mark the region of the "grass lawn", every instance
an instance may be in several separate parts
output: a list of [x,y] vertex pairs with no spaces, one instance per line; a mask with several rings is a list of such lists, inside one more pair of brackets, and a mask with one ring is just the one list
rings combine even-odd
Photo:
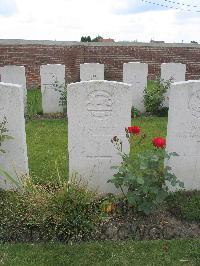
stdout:
[[[30,175],[33,177],[34,181],[43,182],[56,181],[58,177],[58,171],[62,178],[67,178],[68,169],[67,148],[67,122],[63,119],[51,119],[47,120],[30,120],[26,125],[27,138],[28,152]],[[146,138],[143,142],[140,147],[136,146],[137,147],[132,146],[132,152],[139,152],[139,148],[142,152],[147,149],[153,149],[151,142],[152,138],[156,136],[166,136],[166,131],[167,119],[165,118],[150,117],[146,118],[136,118],[132,120],[132,124],[141,126],[141,131],[147,134]]]
[[0,245],[0,265],[17,265],[21,266],[28,265],[28,266],[35,265],[101,265],[133,265],[138,266],[149,265],[167,265],[171,266],[186,265],[191,266],[200,265],[200,240],[175,240],[171,241],[154,241],[132,242],[133,241],[125,242],[107,242],[87,243],[68,245],[45,244],[31,245],[22,244]]
[[[56,182],[59,177],[66,179],[68,175],[68,165],[67,142],[67,124],[65,119],[56,119],[36,120],[28,119],[26,126],[28,153],[30,175],[35,182],[43,183],[50,182]],[[136,118],[132,120],[132,124],[140,126],[142,132],[147,134],[146,138],[139,147],[132,145],[132,152],[136,152],[143,151],[147,149],[152,149],[153,147],[151,143],[152,137],[159,136],[166,137],[167,118],[157,117],[145,117],[143,118]],[[39,89],[33,89],[28,91],[28,108],[29,118],[36,114],[42,114],[41,94]]]

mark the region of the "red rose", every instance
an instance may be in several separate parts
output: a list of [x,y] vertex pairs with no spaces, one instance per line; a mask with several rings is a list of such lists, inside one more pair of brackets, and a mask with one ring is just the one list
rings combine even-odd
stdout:
[[154,146],[158,148],[163,148],[161,149],[165,148],[166,144],[166,140],[164,138],[160,137],[157,137],[153,139],[152,142]]
[[140,134],[140,127],[136,126],[130,126],[132,127],[128,127],[128,131],[129,133],[137,135]]

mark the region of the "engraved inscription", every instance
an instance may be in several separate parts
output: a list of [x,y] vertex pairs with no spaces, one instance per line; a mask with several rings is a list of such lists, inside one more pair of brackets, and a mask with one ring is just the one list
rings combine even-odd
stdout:
[[94,118],[101,120],[108,118],[110,115],[111,117],[112,110],[112,106],[113,104],[111,95],[107,92],[102,90],[97,90],[99,91],[92,91],[89,95],[88,93],[87,109]]
[[197,90],[196,92],[192,94],[190,99],[189,102],[189,108],[192,112],[192,115],[197,118],[200,118],[200,90]]
[[200,141],[200,127],[199,123],[191,122],[193,123],[181,123],[180,126],[181,130],[178,130],[176,136],[179,138],[188,139],[186,138],[193,139],[199,139]]

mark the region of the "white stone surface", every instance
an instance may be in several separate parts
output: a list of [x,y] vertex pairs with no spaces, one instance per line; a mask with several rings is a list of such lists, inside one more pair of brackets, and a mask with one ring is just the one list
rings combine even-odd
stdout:
[[[186,67],[186,65],[185,64],[177,63],[162,63],[161,66],[161,79],[165,80],[163,81],[167,81],[171,79],[172,79],[172,83],[173,82],[185,81]],[[169,107],[169,101],[170,87],[166,94],[164,103],[163,104],[164,107]]]
[[121,158],[111,141],[114,136],[118,136],[122,140],[123,144],[122,147],[124,152],[129,153],[129,144],[125,136],[125,127],[131,126],[131,96],[130,85],[122,83],[105,81],[89,81],[70,84],[68,88],[68,140],[69,162],[69,172],[70,176],[74,173],[78,173],[82,178],[88,182],[89,187],[103,193],[112,192],[116,192],[114,185],[106,182],[113,176],[113,170],[109,168],[114,165],[119,165],[121,161]]
[[187,190],[194,189],[200,189],[200,81],[189,81],[185,82],[179,82],[172,84],[171,89],[169,103],[168,125],[167,134],[167,146],[166,148],[168,152],[177,152],[179,155],[179,157],[173,157],[169,162],[169,166],[171,166],[173,171],[178,178],[184,182]]
[[[4,141],[2,147],[6,152],[5,154],[0,153],[0,168],[6,171],[13,177],[16,179],[18,174],[19,176],[28,174],[28,167],[27,148],[26,141],[25,124],[24,113],[23,92],[21,86],[5,83],[0,83],[0,121],[3,121],[4,115],[7,120],[6,128],[9,130],[7,134],[14,139],[6,140]],[[5,176],[0,174],[0,188],[8,188],[10,187],[8,183],[5,183]]]
[[148,64],[144,63],[136,62],[131,62],[127,63],[123,63],[123,82],[133,85],[131,86],[132,96],[132,106],[136,107],[141,113],[145,112],[144,101],[144,90],[147,85],[148,68]]
[[46,113],[56,113],[61,112],[63,111],[63,107],[59,105],[60,94],[57,90],[56,92],[55,89],[53,85],[57,80],[59,84],[65,84],[65,65],[57,64],[48,64],[46,65],[42,65],[40,68],[41,85],[42,99],[42,104],[43,112]]
[[94,63],[83,63],[85,64],[80,64],[80,80],[82,81],[99,80],[104,80],[104,64]]
[[21,85],[21,86],[23,90],[24,104],[25,110],[26,112],[27,104],[27,94],[26,81],[25,68],[24,66],[8,65],[7,66],[1,67],[0,70],[1,82],[8,83],[16,84]]

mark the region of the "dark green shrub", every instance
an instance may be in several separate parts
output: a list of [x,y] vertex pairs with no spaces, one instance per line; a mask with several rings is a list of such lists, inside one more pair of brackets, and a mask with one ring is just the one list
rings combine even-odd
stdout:
[[172,194],[167,198],[168,208],[170,212],[174,215],[187,220],[200,222],[200,191],[179,191],[177,192]]
[[156,80],[152,80],[148,81],[148,84],[144,92],[144,104],[147,112],[148,112],[154,115],[166,116],[168,111],[168,108],[162,106],[165,98],[165,94],[166,92],[169,88],[172,80],[164,81],[162,79],[158,78]]

